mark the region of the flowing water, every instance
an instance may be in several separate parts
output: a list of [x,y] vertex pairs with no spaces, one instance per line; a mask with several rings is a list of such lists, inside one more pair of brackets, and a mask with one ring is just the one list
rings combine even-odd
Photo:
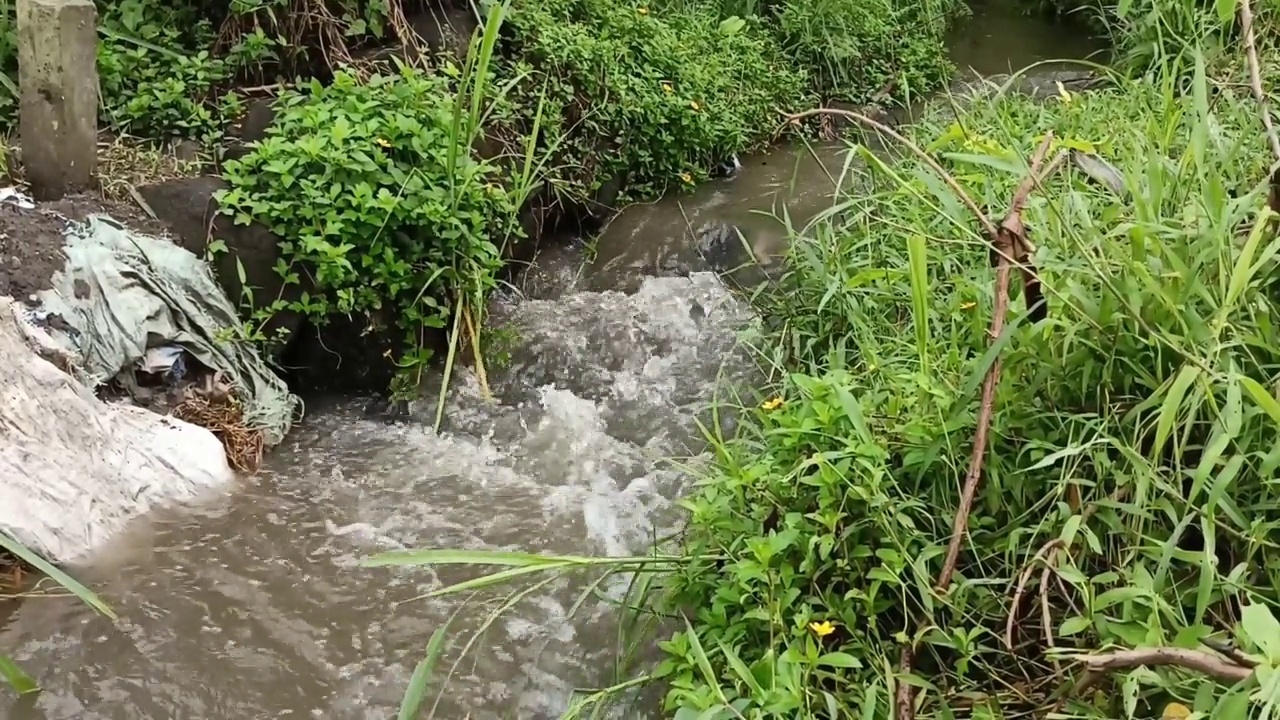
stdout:
[[[719,388],[745,377],[734,336],[749,315],[690,249],[685,228],[710,220],[736,223],[766,251],[777,251],[783,234],[769,213],[784,207],[798,223],[824,208],[843,160],[834,144],[812,150],[788,148],[745,160],[741,175],[682,197],[628,210],[595,242],[592,262],[582,263],[580,246],[547,253],[529,276],[527,297],[499,300],[496,320],[515,330],[509,365],[491,368],[492,403],[484,401],[474,378],[464,373],[450,392],[444,433],[431,432],[431,399],[414,408],[414,422],[393,425],[364,416],[362,399],[311,399],[307,419],[269,460],[266,471],[217,498],[152,515],[103,551],[80,575],[109,601],[122,618],[114,625],[67,597],[25,601],[0,627],[0,644],[38,679],[44,692],[17,700],[0,693],[0,717],[12,720],[114,720],[298,718],[391,718],[428,638],[459,606],[455,599],[419,599],[433,589],[475,576],[468,569],[364,568],[359,560],[379,551],[416,547],[513,550],[619,556],[638,554],[680,521],[674,502],[689,482],[687,472],[664,459],[698,455],[697,418]],[[457,670],[435,718],[556,718],[575,688],[609,682],[617,620],[610,605],[593,598],[577,607],[582,582],[565,578],[540,587],[493,624]],[[955,35],[956,59],[983,72],[1005,71],[1045,57],[1080,57],[1096,49],[1088,40],[1010,10],[1006,4],[976,6],[975,18]],[[454,636],[466,638],[493,608],[471,606],[454,621]],[[620,580],[603,588],[604,594],[621,594]]]

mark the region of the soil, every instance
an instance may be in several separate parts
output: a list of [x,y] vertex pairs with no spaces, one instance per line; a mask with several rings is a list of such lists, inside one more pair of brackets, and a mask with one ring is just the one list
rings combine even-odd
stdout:
[[39,204],[33,209],[24,209],[10,203],[0,203],[0,296],[9,296],[22,301],[28,301],[31,295],[51,287],[51,278],[65,267],[65,257],[63,253],[65,218],[80,221],[95,213],[105,213],[138,231],[159,236],[168,236],[168,228],[164,223],[154,220],[135,207],[103,200],[97,196],[82,194],[68,197],[56,202]]

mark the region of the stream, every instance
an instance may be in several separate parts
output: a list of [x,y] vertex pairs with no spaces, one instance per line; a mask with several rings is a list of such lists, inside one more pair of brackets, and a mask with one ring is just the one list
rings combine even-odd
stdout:
[[[234,720],[260,718],[392,719],[430,636],[460,606],[459,598],[421,599],[426,592],[476,576],[473,568],[365,568],[360,560],[379,551],[410,548],[506,549],[542,553],[623,556],[639,554],[681,522],[676,500],[689,483],[689,472],[667,458],[695,458],[702,450],[697,422],[716,390],[748,378],[749,364],[735,350],[736,334],[749,314],[692,248],[686,228],[708,222],[734,223],[760,253],[780,254],[785,233],[773,214],[782,209],[799,225],[826,207],[843,161],[843,144],[785,147],[745,159],[738,177],[708,184],[687,195],[627,209],[593,242],[566,244],[543,252],[513,295],[497,300],[494,321],[514,329],[509,361],[489,368],[493,403],[484,402],[476,379],[463,370],[450,389],[443,433],[430,430],[436,407],[432,393],[412,407],[413,421],[394,425],[365,415],[363,398],[308,398],[306,419],[268,460],[263,472],[218,497],[152,514],[104,550],[77,576],[98,591],[121,617],[115,625],[68,597],[29,599],[0,621],[0,643],[44,688],[22,699],[0,692],[0,716],[9,720]],[[610,684],[618,622],[613,606],[593,598],[575,609],[584,579],[567,577],[542,586],[493,623],[455,672],[434,716],[447,719],[557,718],[576,688]],[[1099,46],[1076,32],[1018,12],[1012,0],[988,0],[952,35],[953,56],[959,66],[994,74],[1046,59],[1086,57]],[[451,625],[454,647],[440,667],[448,671],[459,645],[480,627],[494,606],[468,605]],[[652,708],[639,704],[618,717],[653,717]],[[622,593],[621,581],[601,588],[607,596]]]

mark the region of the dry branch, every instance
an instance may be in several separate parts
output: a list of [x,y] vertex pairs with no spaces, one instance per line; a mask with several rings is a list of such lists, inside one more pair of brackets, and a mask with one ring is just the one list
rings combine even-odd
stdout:
[[[914,720],[915,716],[914,697],[914,686],[899,679],[895,694],[895,709],[894,716],[895,720]],[[912,645],[908,643],[902,647],[900,654],[900,672],[904,675],[912,673],[913,653]]]
[[1005,643],[1008,650],[1014,651],[1014,641],[1013,634],[1018,612],[1026,587],[1038,561],[1044,561],[1046,571],[1051,564],[1048,559],[1049,553],[1062,546],[1064,541],[1060,538],[1055,538],[1044,544],[1025,565],[1019,576],[1006,625]]
[[1140,667],[1176,667],[1197,672],[1225,682],[1236,683],[1247,679],[1253,674],[1253,667],[1230,662],[1216,655],[1203,651],[1181,648],[1162,647],[1122,650],[1108,653],[1075,655],[1071,658],[1083,662],[1088,671],[1100,673],[1128,670]]
[[[1053,133],[1048,132],[1032,159],[1029,173],[1015,193],[1008,212],[993,239],[993,245],[998,255],[996,278],[995,305],[989,335],[992,342],[996,342],[1003,332],[1008,308],[1011,260],[1021,262],[1026,258],[1026,230],[1021,219],[1022,207],[1038,179],[1039,171],[1053,139]],[[961,544],[966,533],[968,520],[983,468],[987,441],[994,407],[994,394],[1001,371],[1001,359],[998,355],[992,362],[983,383],[978,423],[974,439],[974,446],[954,522],[952,535],[945,560],[936,585],[938,593],[945,593],[948,589],[957,564]]]
[[1270,147],[1276,160],[1280,162],[1280,140],[1273,125],[1266,97],[1262,87],[1261,74],[1253,27],[1253,14],[1250,0],[1240,0],[1239,9],[1239,16],[1250,80],[1250,86],[1254,96],[1259,105],[1261,117]]

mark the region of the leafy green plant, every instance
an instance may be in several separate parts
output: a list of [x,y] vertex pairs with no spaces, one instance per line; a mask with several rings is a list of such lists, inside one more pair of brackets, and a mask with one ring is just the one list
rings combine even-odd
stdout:
[[286,262],[278,269],[283,277],[296,283],[302,271],[309,274],[322,295],[305,297],[295,308],[322,322],[331,313],[392,311],[418,362],[430,357],[420,338],[423,329],[446,327],[459,291],[491,287],[500,260],[497,245],[509,230],[512,207],[493,165],[474,159],[455,122],[454,91],[447,79],[402,66],[398,74],[374,76],[366,80],[341,72],[328,87],[317,84],[283,96],[277,104],[278,116],[267,137],[241,160],[227,163],[223,174],[232,187],[220,197],[220,204],[242,224],[259,219],[280,236]]
[[515,125],[534,103],[521,99],[530,93],[545,99],[543,134],[545,145],[556,147],[551,162],[553,188],[586,205],[604,184],[621,181],[624,189],[619,201],[656,195],[666,190],[687,187],[705,178],[717,161],[769,142],[778,128],[778,109],[795,109],[809,101],[805,72],[786,59],[757,19],[747,18],[725,25],[718,12],[694,8],[662,9],[592,0],[559,0],[547,3],[520,2],[513,4],[504,74],[526,76],[505,115]]

